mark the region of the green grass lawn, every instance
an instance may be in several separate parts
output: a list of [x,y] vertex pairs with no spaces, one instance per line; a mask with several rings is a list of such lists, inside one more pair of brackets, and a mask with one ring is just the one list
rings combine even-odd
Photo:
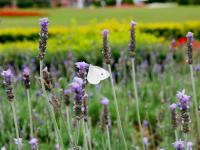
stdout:
[[[139,22],[177,22],[196,21],[200,20],[200,6],[191,6],[189,7],[183,7],[161,8],[133,8],[135,7],[129,8],[105,8],[101,9],[93,8],[79,10],[77,9],[57,9],[39,10],[38,8],[38,11],[44,11],[48,13],[51,21],[51,26],[58,26],[56,25],[68,26],[76,24],[79,25],[87,24],[90,22],[102,22],[102,21],[111,19],[124,20],[131,19],[136,20]],[[19,18],[20,17],[15,17],[13,18],[1,18],[0,26],[1,28],[10,27],[33,27],[33,26],[37,27],[38,25],[38,17],[25,17]]]

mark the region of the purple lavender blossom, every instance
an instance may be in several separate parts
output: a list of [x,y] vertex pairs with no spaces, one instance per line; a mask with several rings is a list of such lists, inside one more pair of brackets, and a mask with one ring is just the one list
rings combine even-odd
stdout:
[[189,108],[191,98],[192,97],[185,94],[185,90],[181,90],[183,91],[178,91],[176,95],[176,96],[179,100],[179,107],[182,109]]
[[178,125],[177,114],[176,112],[177,104],[174,103],[170,105],[171,114],[172,122],[174,129],[176,129]]
[[84,84],[83,79],[78,77],[74,77],[73,82],[80,84],[78,85],[83,85]]
[[87,82],[87,80],[86,80],[89,67],[89,64],[88,64],[84,62],[79,62],[75,63],[75,64],[78,69],[77,73],[75,74],[80,78],[82,78],[84,85],[82,86],[85,86]]
[[133,28],[138,24],[136,22],[132,20],[131,23],[131,27]]
[[17,146],[18,145],[22,146],[22,138],[17,139],[16,137],[14,140],[14,142]]
[[103,98],[101,101],[101,104],[107,106],[109,104],[109,100],[107,98]]
[[73,92],[69,89],[65,89],[63,92],[64,98],[65,98],[65,102],[66,106],[69,106],[70,102],[70,94]]
[[184,150],[185,146],[185,142],[180,140],[173,143],[174,148],[176,148],[176,150]]
[[58,144],[56,144],[56,150],[60,150],[60,145]]
[[5,146],[4,146],[0,148],[2,149],[0,150],[6,150]]
[[149,143],[148,142],[148,138],[146,137],[143,138],[143,142],[145,146],[146,147],[147,147]]
[[23,71],[23,79],[25,88],[28,89],[30,88],[30,73],[31,71],[29,67],[25,67]]
[[143,120],[143,127],[147,128],[149,124],[149,121],[147,120]]
[[38,139],[36,138],[32,138],[29,142],[30,146],[31,144],[31,149],[33,150],[37,150],[38,144]]
[[103,43],[103,53],[104,59],[106,64],[111,64],[111,50],[108,45],[108,35],[109,31],[106,29],[105,28],[102,32],[102,37],[103,41],[102,39]]
[[4,80],[5,87],[6,89],[6,93],[9,101],[12,102],[14,99],[14,95],[12,85],[12,77],[13,75],[10,69],[8,69],[4,71],[0,74],[3,76]]
[[135,21],[131,21],[130,37],[130,42],[129,46],[130,52],[130,57],[135,57],[136,51],[135,53],[136,49],[136,43],[135,34],[135,30],[136,22]]
[[194,70],[198,72],[200,72],[200,65],[198,65],[194,67]]
[[43,60],[45,55],[47,42],[48,36],[48,25],[49,23],[48,18],[43,18],[41,19],[40,20],[40,24],[41,28],[40,33],[39,48],[40,52],[38,57],[39,57],[40,60]]
[[4,80],[4,82],[11,82],[11,79],[13,75],[10,69],[8,69],[4,71],[0,74],[3,76]]
[[187,56],[187,60],[188,64],[192,64],[193,63],[192,54],[193,47],[192,44],[194,37],[192,32],[188,32],[186,36],[187,38],[187,52],[186,50]]
[[193,144],[192,142],[187,142],[187,150],[192,150]]
[[192,39],[193,41],[194,35],[192,32],[188,32],[186,35],[186,37]]
[[87,71],[89,67],[89,64],[84,62],[76,62],[75,64],[78,69],[83,72]]
[[189,108],[190,104],[191,96],[189,96],[185,94],[185,90],[181,91],[182,92],[178,91],[177,94],[178,95],[176,95],[179,100],[179,103],[178,104],[181,111],[181,117],[182,129],[184,133],[188,133],[190,131],[189,127],[190,121],[191,123],[189,112]]

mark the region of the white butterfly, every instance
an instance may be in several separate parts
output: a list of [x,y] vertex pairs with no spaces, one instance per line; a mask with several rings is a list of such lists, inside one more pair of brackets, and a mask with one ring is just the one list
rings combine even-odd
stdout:
[[96,66],[94,66],[90,64],[89,69],[87,76],[87,79],[90,84],[96,84],[100,83],[101,80],[104,80],[110,76],[110,73],[106,70],[100,67]]

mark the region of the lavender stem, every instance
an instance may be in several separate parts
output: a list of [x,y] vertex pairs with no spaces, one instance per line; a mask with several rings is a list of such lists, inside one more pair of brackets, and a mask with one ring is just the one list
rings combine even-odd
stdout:
[[[20,139],[19,134],[19,130],[17,122],[17,118],[16,113],[14,102],[10,102],[13,114],[14,121],[16,133],[17,139],[18,141]],[[17,144],[18,148],[18,150],[21,150],[21,145],[19,144]]]
[[108,150],[111,150],[110,135],[109,128],[109,127],[110,126],[106,125],[107,138],[108,148]]
[[143,145],[143,149],[145,149],[145,144],[144,146],[143,138],[144,136],[142,127],[141,122],[140,116],[139,103],[138,93],[136,83],[136,79],[135,68],[134,57],[132,57],[131,60],[132,70],[132,74],[133,86],[135,94],[136,104],[137,119],[138,119],[139,128],[141,136],[141,138]]
[[196,94],[195,81],[194,77],[192,64],[190,64],[190,72],[192,85],[194,100],[194,105],[192,106],[196,107],[193,109],[195,109],[196,117],[197,121],[196,119],[197,123],[197,127],[198,135],[200,135],[200,127],[199,120],[198,109],[198,105],[197,98]]
[[33,138],[34,134],[33,136],[33,125],[32,118],[32,114],[31,109],[32,111],[31,107],[30,94],[29,89],[26,90],[27,94],[28,104],[29,114],[30,128],[30,138]]
[[70,119],[69,108],[70,107],[66,106],[66,110],[67,120],[67,127],[69,136],[71,143],[73,140],[73,139],[71,131]]
[[121,123],[120,115],[118,105],[116,94],[114,85],[112,75],[111,65],[109,63],[108,66],[109,71],[110,75],[110,78],[112,90],[114,101],[116,111],[117,115],[117,125],[119,130],[122,137],[125,148],[125,150],[127,150],[127,145],[125,137],[123,131]]
[[43,77],[43,71],[42,73],[43,64],[43,60],[40,60],[40,77],[42,89],[43,92],[46,100],[46,104],[49,111],[50,115],[51,116],[54,127],[57,140],[58,141],[60,146],[61,146],[61,150],[64,150],[64,146],[60,132],[56,121],[54,111],[51,105],[50,105],[48,96],[46,91],[45,88]]

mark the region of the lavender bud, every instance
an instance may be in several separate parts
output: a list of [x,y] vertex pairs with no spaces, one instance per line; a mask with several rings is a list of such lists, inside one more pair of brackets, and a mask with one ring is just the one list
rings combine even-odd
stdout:
[[49,23],[48,18],[44,18],[40,19],[40,35],[39,44],[39,48],[40,52],[38,57],[39,57],[40,60],[43,60],[45,56],[46,49],[48,36],[48,25]]
[[4,146],[0,148],[2,149],[0,150],[6,150],[5,146]]
[[48,73],[48,68],[46,67],[42,70],[43,76],[43,78],[45,82],[44,86],[45,84],[45,89],[50,92],[52,89],[53,80],[51,75],[49,71]]
[[101,100],[101,104],[103,105],[103,110],[101,114],[101,128],[104,129],[106,128],[106,126],[110,127],[111,126],[110,121],[109,113],[108,112],[108,108],[109,100],[106,98],[104,98]]
[[65,101],[66,106],[69,106],[70,104],[70,98],[71,90],[69,89],[65,89],[63,93]]
[[174,103],[170,105],[171,114],[172,120],[172,124],[174,129],[176,129],[178,125],[177,115],[176,111],[177,105]]
[[111,64],[111,50],[108,45],[108,32],[110,32],[106,29],[104,29],[102,33],[103,41],[103,51],[104,59],[106,64]]
[[6,87],[6,93],[9,101],[12,102],[14,99],[14,97],[12,85],[12,77],[13,75],[10,69],[6,69],[8,70],[3,71],[1,74],[4,79],[5,89]]
[[22,138],[17,139],[16,137],[14,140],[14,142],[16,145],[20,145],[21,148],[22,145]]
[[187,142],[187,150],[192,150],[193,144],[192,142]]
[[83,105],[82,103],[83,107],[82,105],[83,111],[83,113],[84,121],[87,122],[88,106],[87,104],[88,100],[88,96],[86,93],[83,97]]
[[186,36],[187,38],[187,53],[186,51],[187,56],[187,60],[188,64],[192,64],[193,62],[192,56],[192,52],[193,46],[192,48],[193,37],[193,33],[192,32],[188,32]]
[[179,100],[179,107],[181,111],[181,119],[182,129],[184,133],[188,133],[190,131],[189,126],[190,122],[191,122],[190,120],[189,109],[191,96],[186,95],[184,90],[180,92],[179,90],[177,93],[177,97]]
[[38,150],[38,139],[36,138],[32,138],[29,142],[29,143],[31,146],[31,150]]
[[175,142],[174,141],[173,145],[176,150],[184,150],[185,146],[185,142],[180,140]]
[[23,71],[23,77],[24,85],[26,89],[30,89],[30,69],[27,67],[25,67]]
[[136,51],[136,47],[135,34],[135,30],[136,22],[132,21],[131,22],[130,37],[130,46],[129,44],[130,52],[130,57],[135,57],[136,52],[134,51]]

